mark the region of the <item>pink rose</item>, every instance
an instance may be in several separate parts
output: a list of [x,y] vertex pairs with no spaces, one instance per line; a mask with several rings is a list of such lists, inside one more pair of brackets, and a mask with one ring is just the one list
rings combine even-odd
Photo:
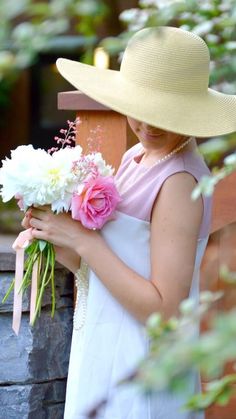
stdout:
[[121,199],[116,188],[112,177],[104,177],[98,176],[95,178],[91,178],[86,181],[82,187],[81,190],[73,194],[71,207],[72,217],[73,219],[81,221],[83,226],[90,229],[94,228],[101,229],[108,219],[110,219],[113,212],[118,203]]

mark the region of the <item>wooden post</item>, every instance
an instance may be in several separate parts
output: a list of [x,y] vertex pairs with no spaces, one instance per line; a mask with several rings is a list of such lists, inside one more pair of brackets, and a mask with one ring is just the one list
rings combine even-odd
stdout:
[[236,222],[236,172],[234,172],[219,182],[216,187],[214,192],[213,199],[213,211],[211,231],[212,233],[217,231],[232,223]]
[[58,94],[58,108],[62,110],[76,110],[76,117],[79,117],[82,123],[78,127],[77,144],[81,145],[85,153],[89,151],[89,143],[88,138],[97,136],[93,132],[99,125],[102,129],[101,136],[102,140],[98,151],[102,153],[106,161],[116,169],[118,168],[123,154],[128,148],[137,142],[127,123],[126,117],[113,111],[106,107],[91,99],[87,96],[77,91],[71,92],[63,92]]
[[[219,182],[215,189],[213,197],[213,209],[211,231],[210,239],[202,262],[201,275],[201,290],[209,289],[212,291],[224,290],[224,296],[210,313],[206,321],[202,322],[201,329],[203,331],[207,330],[209,321],[212,315],[217,315],[217,312],[222,310],[226,311],[236,306],[236,291],[235,286],[228,285],[221,280],[220,275],[220,269],[221,265],[225,264],[229,270],[236,272],[236,192],[236,171]],[[234,418],[236,410],[236,385],[234,385],[235,390],[235,394],[231,399],[227,406],[221,407],[215,405],[206,410],[206,419]],[[225,373],[235,373],[232,363],[228,363],[225,368]],[[202,386],[204,390],[206,383],[204,377],[202,377]]]
[[[59,93],[58,100],[58,108],[64,110],[75,110],[76,116],[80,118],[82,122],[78,128],[77,143],[81,145],[86,153],[88,150],[88,138],[93,135],[92,131],[96,129],[99,124],[103,130],[100,150],[107,162],[117,169],[120,163],[121,157],[125,151],[138,141],[134,136],[129,128],[125,117],[96,102],[85,95],[77,91]],[[226,288],[220,281],[219,274],[219,269],[220,265],[223,261],[228,263],[230,269],[236,269],[235,254],[232,253],[232,247],[234,252],[236,239],[236,172],[223,180],[216,186],[213,198],[213,213],[210,239],[203,259],[201,271],[201,289],[209,289],[214,291],[219,289]],[[225,418],[230,418],[235,416],[236,406],[236,397],[234,397],[228,406],[223,408],[215,406],[206,410],[206,419],[220,419],[224,415]],[[230,303],[226,293],[226,299],[223,303],[218,305],[217,309],[226,309],[236,304],[236,298],[235,291],[232,299],[232,290],[230,290]],[[201,330],[206,330],[207,324],[203,323]],[[204,378],[202,382],[204,388],[205,385]],[[227,370],[230,371],[230,365]]]

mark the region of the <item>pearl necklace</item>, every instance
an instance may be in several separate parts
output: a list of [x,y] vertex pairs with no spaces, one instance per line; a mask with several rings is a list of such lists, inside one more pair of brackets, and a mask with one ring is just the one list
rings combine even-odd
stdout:
[[194,137],[191,137],[189,138],[184,142],[180,145],[178,146],[169,153],[155,162],[155,165],[160,163],[170,158],[171,156],[175,154],[187,145],[193,138]]
[[77,290],[77,294],[75,308],[73,318],[73,325],[74,329],[78,331],[83,329],[83,327],[85,323],[87,307],[88,289],[89,291],[88,265],[81,258],[81,262],[80,267],[76,272],[75,275],[76,281],[75,279],[75,283]]

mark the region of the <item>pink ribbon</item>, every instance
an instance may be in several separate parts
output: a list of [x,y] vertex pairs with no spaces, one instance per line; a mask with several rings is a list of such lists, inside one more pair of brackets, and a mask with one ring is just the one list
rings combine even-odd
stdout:
[[[22,290],[19,292],[22,282],[24,273],[24,258],[25,248],[31,243],[33,239],[32,232],[32,227],[19,234],[12,246],[12,247],[16,252],[15,278],[14,292],[13,313],[13,317],[12,328],[17,336],[20,328],[22,313],[22,298],[23,292]],[[31,324],[34,315],[36,303],[37,287],[37,280],[38,262],[36,261],[33,267],[31,287],[30,313],[30,318]]]

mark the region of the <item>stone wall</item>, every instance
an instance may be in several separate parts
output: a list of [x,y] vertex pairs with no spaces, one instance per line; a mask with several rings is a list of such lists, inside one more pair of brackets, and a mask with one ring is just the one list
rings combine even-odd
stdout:
[[0,419],[62,419],[63,417],[66,383],[72,330],[73,310],[73,275],[58,265],[56,269],[56,296],[57,308],[53,320],[50,315],[50,292],[46,293],[43,301],[41,315],[33,328],[29,324],[29,293],[23,297],[23,311],[21,327],[17,337],[12,329],[12,314],[13,292],[5,304],[1,304],[2,299],[9,286],[14,274],[15,260],[15,253],[0,253]]

